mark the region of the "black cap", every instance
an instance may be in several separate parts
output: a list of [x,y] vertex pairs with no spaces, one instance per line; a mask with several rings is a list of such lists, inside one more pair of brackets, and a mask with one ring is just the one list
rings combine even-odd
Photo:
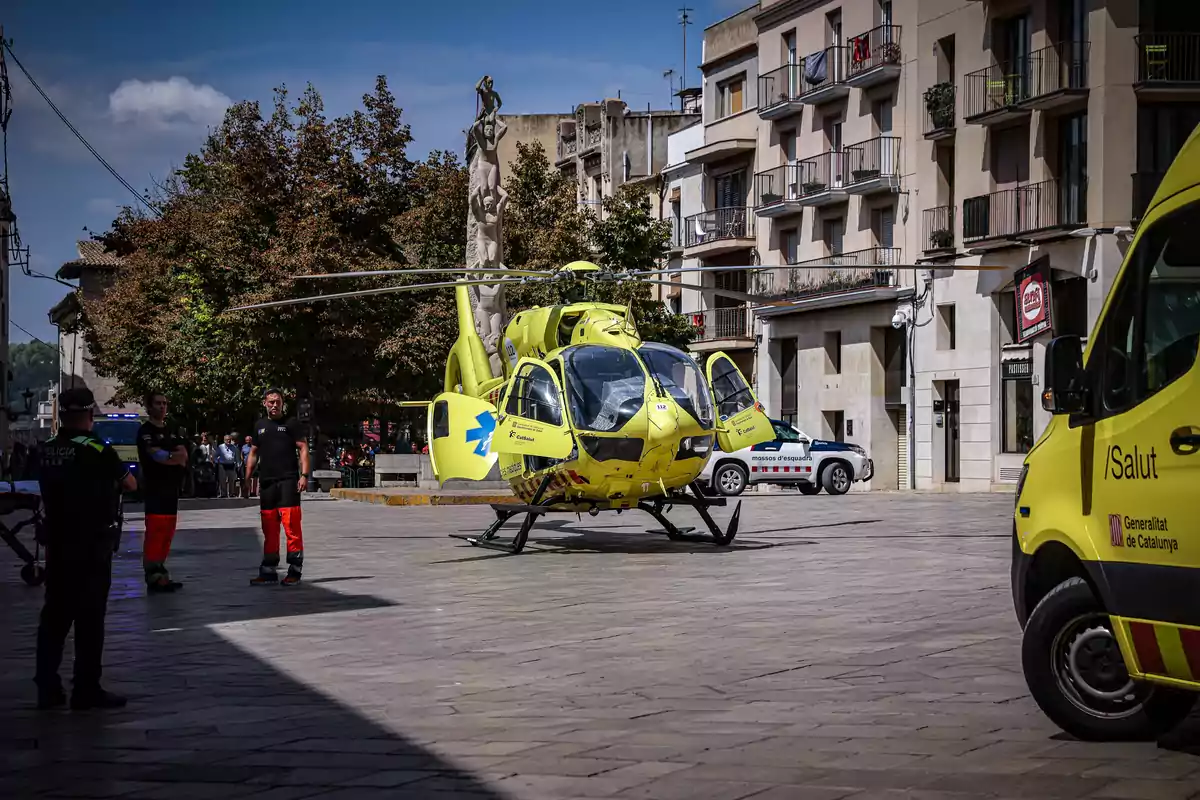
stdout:
[[95,408],[95,399],[93,393],[85,387],[67,389],[58,395],[58,403],[60,410],[70,412],[89,411]]

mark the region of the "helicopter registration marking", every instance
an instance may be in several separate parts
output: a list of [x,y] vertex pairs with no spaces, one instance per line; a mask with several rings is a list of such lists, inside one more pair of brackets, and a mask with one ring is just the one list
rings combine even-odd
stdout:
[[656,403],[655,407],[656,411],[663,412],[670,410],[668,404],[659,402],[661,403]]

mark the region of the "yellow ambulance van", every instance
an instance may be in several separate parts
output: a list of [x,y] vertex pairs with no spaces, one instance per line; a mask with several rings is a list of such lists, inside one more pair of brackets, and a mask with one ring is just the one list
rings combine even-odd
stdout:
[[1088,741],[1155,738],[1187,717],[1200,689],[1200,363],[1200,127],[1184,145],[1163,180],[1135,234],[1085,348],[1078,336],[1058,336],[1047,344],[1042,403],[1053,418],[1024,461],[1014,512],[1011,580],[1016,614],[1023,628],[1022,663],[1029,690],[1045,714],[1063,730]]

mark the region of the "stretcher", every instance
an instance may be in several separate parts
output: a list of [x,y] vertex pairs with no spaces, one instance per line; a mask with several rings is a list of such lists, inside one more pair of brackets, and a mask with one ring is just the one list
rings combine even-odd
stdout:
[[[30,586],[39,586],[46,580],[43,553],[45,541],[39,481],[0,481],[0,537],[17,555],[23,562],[20,574],[23,581]],[[116,519],[113,528],[113,551],[118,552],[123,531],[124,514],[122,493],[118,492]],[[32,552],[18,537],[19,532],[31,526],[34,532],[34,548]],[[9,519],[15,515],[22,515],[14,521]]]
[[[39,586],[45,579],[45,569],[42,560],[42,508],[39,483],[35,481],[9,481],[0,483],[0,537],[17,555],[23,562],[20,574],[23,581],[30,586]],[[34,532],[34,548],[32,552],[18,537],[19,532],[31,526]]]

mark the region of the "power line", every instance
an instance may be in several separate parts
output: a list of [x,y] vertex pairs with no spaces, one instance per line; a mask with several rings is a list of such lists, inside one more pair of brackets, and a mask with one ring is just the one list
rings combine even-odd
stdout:
[[9,321],[11,325],[30,337],[32,340],[52,348],[54,346],[42,340],[14,321],[10,319]]
[[87,140],[50,98],[16,56],[7,40],[2,40],[0,44],[12,59],[33,87],[46,102],[51,109],[66,126],[107,171],[143,205],[156,216],[161,216],[161,212],[140,193],[112,167]]

